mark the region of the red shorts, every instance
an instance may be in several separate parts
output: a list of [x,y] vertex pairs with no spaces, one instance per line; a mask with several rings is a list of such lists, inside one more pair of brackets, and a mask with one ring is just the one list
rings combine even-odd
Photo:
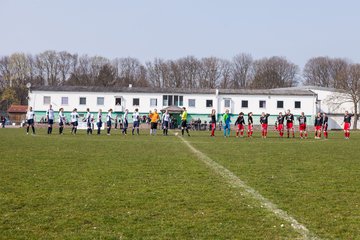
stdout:
[[244,130],[244,128],[245,128],[243,124],[238,124],[237,127],[238,130]]
[[267,130],[268,126],[268,124],[263,124],[261,125],[262,129],[263,130]]
[[344,130],[349,131],[350,129],[350,123],[344,123]]
[[321,131],[322,127],[323,126],[315,126],[315,130],[317,131]]
[[252,131],[253,129],[253,125],[248,125],[248,131]]
[[292,129],[293,127],[293,123],[287,123],[287,129]]
[[299,126],[299,130],[302,131],[306,131],[306,124],[300,124]]
[[282,131],[283,129],[283,124],[278,124],[277,129],[279,130],[277,131]]

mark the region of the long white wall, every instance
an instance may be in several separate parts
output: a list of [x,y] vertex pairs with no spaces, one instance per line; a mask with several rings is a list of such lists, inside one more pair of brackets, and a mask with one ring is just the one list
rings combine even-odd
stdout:
[[[289,109],[291,110],[293,114],[298,115],[303,111],[308,116],[315,116],[316,106],[316,95],[312,96],[266,95],[252,95],[224,94],[216,95],[215,90],[213,94],[181,94],[159,93],[142,93],[126,92],[122,93],[102,92],[68,92],[60,91],[56,92],[46,91],[32,91],[29,95],[29,103],[37,113],[39,117],[48,109],[49,104],[44,103],[44,97],[50,97],[53,108],[57,111],[60,107],[64,108],[65,112],[71,112],[73,108],[77,108],[80,113],[85,112],[88,107],[91,112],[97,112],[100,108],[106,112],[110,107],[117,113],[121,113],[128,109],[130,113],[137,107],[140,113],[144,114],[155,108],[159,110],[167,106],[163,106],[163,95],[179,95],[183,96],[183,104],[188,110],[190,118],[200,118],[203,120],[209,120],[208,116],[213,108],[217,110],[218,114],[224,113],[225,109],[229,109],[233,115],[232,119],[234,123],[237,113],[242,112],[246,114],[251,111],[254,115],[254,121],[258,124],[258,117],[262,112],[271,113],[270,124],[274,124],[276,115]],[[97,105],[97,97],[104,97],[104,105]],[[266,101],[266,108],[260,108],[259,104],[259,100]],[[80,97],[86,97],[86,105],[80,105]],[[139,106],[133,105],[133,98],[138,98],[140,102]],[[157,99],[157,106],[150,105],[151,99]],[[62,104],[62,97],[68,97],[68,104]],[[115,98],[121,98],[121,105],[115,105]],[[283,101],[283,108],[277,108],[277,101]],[[301,108],[295,108],[295,100],[301,102]],[[242,101],[248,101],[248,107],[242,107]],[[189,100],[195,102],[195,106],[189,106]],[[212,101],[212,105],[207,105],[207,100]],[[229,103],[230,100],[230,106],[226,108],[225,102]],[[309,118],[310,125],[313,118]]]

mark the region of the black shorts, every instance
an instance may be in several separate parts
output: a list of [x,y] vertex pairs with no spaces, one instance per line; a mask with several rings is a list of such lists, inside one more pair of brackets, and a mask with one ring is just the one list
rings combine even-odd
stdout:
[[52,125],[53,123],[53,119],[48,119],[48,124]]
[[71,125],[75,126],[74,127],[78,126],[78,121],[74,121],[76,122],[72,122]]
[[111,121],[107,121],[107,127],[111,127],[112,124]]
[[182,120],[181,127],[186,128],[187,128],[187,121],[186,120]]
[[34,123],[34,119],[28,119],[27,122],[28,125],[33,125]]
[[157,123],[155,122],[151,122],[151,129],[157,129]]

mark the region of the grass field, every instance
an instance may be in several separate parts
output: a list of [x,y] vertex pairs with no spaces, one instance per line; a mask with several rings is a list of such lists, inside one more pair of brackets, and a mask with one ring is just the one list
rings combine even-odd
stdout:
[[[36,136],[25,135],[24,129],[0,129],[0,219],[0,239],[299,239],[306,238],[288,222],[265,207],[261,201],[249,193],[242,187],[231,182],[225,175],[231,173],[308,229],[312,236],[321,239],[360,239],[360,133],[353,133],[350,140],[344,140],[341,132],[330,132],[330,140],[298,139],[279,139],[272,132],[267,140],[259,138],[257,132],[253,139],[222,138],[219,131],[216,138],[210,138],[207,132],[192,132],[192,137],[150,136],[144,130],[140,136],[123,136],[114,130],[111,136],[87,136],[83,130],[76,136],[69,135],[68,130],[61,136],[55,134],[48,136],[45,129],[39,129]],[[225,173],[206,164],[200,155],[229,170]]]

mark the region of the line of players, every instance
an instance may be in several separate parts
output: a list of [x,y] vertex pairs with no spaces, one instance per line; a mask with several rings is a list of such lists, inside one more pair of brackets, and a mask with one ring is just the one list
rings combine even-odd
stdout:
[[[275,123],[275,128],[279,133],[280,137],[284,136],[285,124],[287,133],[287,137],[290,138],[290,134],[295,138],[294,123],[295,117],[288,109],[284,115],[280,111]],[[320,139],[322,131],[326,140],[328,137],[328,116],[324,113],[319,112],[315,118],[314,124],[315,130],[315,139]],[[300,138],[308,138],[307,127],[307,119],[303,111],[298,118],[299,126]],[[236,137],[243,136],[245,128],[245,122],[244,113],[240,112],[235,122],[236,129]],[[160,117],[155,108],[154,112],[149,112],[150,124],[150,135],[156,135],[157,125],[160,119]],[[87,126],[87,134],[92,134],[95,119],[88,107],[87,112],[82,121],[86,122]],[[351,117],[354,115],[346,111],[343,120],[345,139],[349,139],[350,135]],[[268,131],[268,118],[270,115],[263,112],[260,117],[261,130],[262,138],[266,138]],[[47,134],[51,134],[53,127],[55,115],[51,104],[46,112],[46,117],[48,124]],[[71,133],[76,134],[80,116],[75,108],[70,115],[70,122],[72,126]],[[27,120],[27,135],[31,126],[34,135],[35,133],[34,123],[35,119],[35,114],[31,106],[26,114]],[[137,108],[132,114],[133,120],[133,124],[132,135],[137,134],[139,136],[140,116]],[[230,137],[230,119],[229,110],[226,110],[223,116],[224,128],[224,137]],[[66,121],[63,108],[60,108],[58,114],[59,130],[59,134],[63,134],[63,132]],[[167,110],[162,117],[162,121],[163,135],[168,135],[168,130],[170,115]],[[190,137],[187,127],[187,112],[185,106],[181,115],[182,125],[181,123],[182,135],[184,135],[184,129]],[[110,135],[113,117],[112,116],[113,109],[109,109],[106,118],[107,135]],[[253,114],[251,111],[248,115],[248,126],[247,137],[253,137]],[[102,123],[103,114],[101,109],[99,109],[96,120],[97,134],[100,134],[103,122]],[[214,108],[211,113],[211,136],[215,136],[216,122],[216,112]],[[124,114],[122,134],[126,136],[128,125],[128,110],[126,109]]]
[[[97,132],[98,136],[101,132],[101,129],[103,125],[103,114],[102,109],[99,109],[96,118],[90,113],[90,109],[87,107],[86,113],[82,121],[86,122],[88,135],[93,133],[94,123],[96,122]],[[153,113],[152,111],[149,112],[150,124],[150,135],[156,135],[157,127],[160,117],[155,108]],[[55,119],[55,113],[51,104],[46,112],[46,117],[48,124],[47,134],[52,134],[53,126]],[[35,114],[31,106],[26,114],[27,124],[26,133],[29,134],[29,129],[31,126],[33,134],[35,134],[35,129],[34,125],[35,121]],[[80,117],[75,107],[70,115],[70,123],[72,127],[71,134],[76,134],[79,121]],[[140,115],[137,108],[132,114],[133,122],[132,135],[136,134],[139,135],[140,133],[139,129],[140,123]],[[60,108],[58,114],[59,134],[64,134],[64,127],[66,123],[66,119],[63,108]],[[170,119],[170,115],[167,110],[162,117],[162,121],[163,135],[168,135],[168,130]],[[106,121],[107,135],[110,135],[112,125],[112,121],[115,120],[112,116],[113,109],[109,109],[106,117]],[[123,123],[122,134],[127,136],[128,122],[128,116],[129,112],[126,108],[123,118]],[[182,113],[182,118],[187,118],[187,113],[185,107],[183,115]],[[186,130],[189,136],[187,128]]]
[[[286,125],[287,138],[290,138],[290,133],[294,139],[295,138],[294,123],[295,119],[293,114],[288,109],[283,116],[283,112],[280,112],[276,119],[275,125],[275,129],[279,132],[279,136],[282,138],[284,135],[285,127]],[[314,121],[315,133],[315,139],[320,139],[322,131],[326,140],[328,137],[328,117],[326,113],[322,113],[318,112],[316,116]],[[236,130],[236,137],[243,137],[245,129],[245,122],[244,113],[240,112],[235,122]],[[308,137],[307,128],[307,119],[303,111],[300,116],[296,117],[299,123],[299,130],[301,139]],[[343,126],[344,124],[344,131],[345,139],[349,139],[350,135],[351,117],[354,115],[346,111],[344,117]],[[268,118],[270,115],[263,112],[260,117],[261,130],[262,138],[266,138],[268,131]],[[224,128],[224,137],[230,137],[230,122],[229,110],[226,110],[223,116]],[[251,111],[248,115],[248,125],[247,136],[252,138],[253,134],[253,114]],[[215,110],[213,109],[211,114],[212,126],[212,131],[211,136],[214,136],[214,131],[216,127],[215,123]]]

